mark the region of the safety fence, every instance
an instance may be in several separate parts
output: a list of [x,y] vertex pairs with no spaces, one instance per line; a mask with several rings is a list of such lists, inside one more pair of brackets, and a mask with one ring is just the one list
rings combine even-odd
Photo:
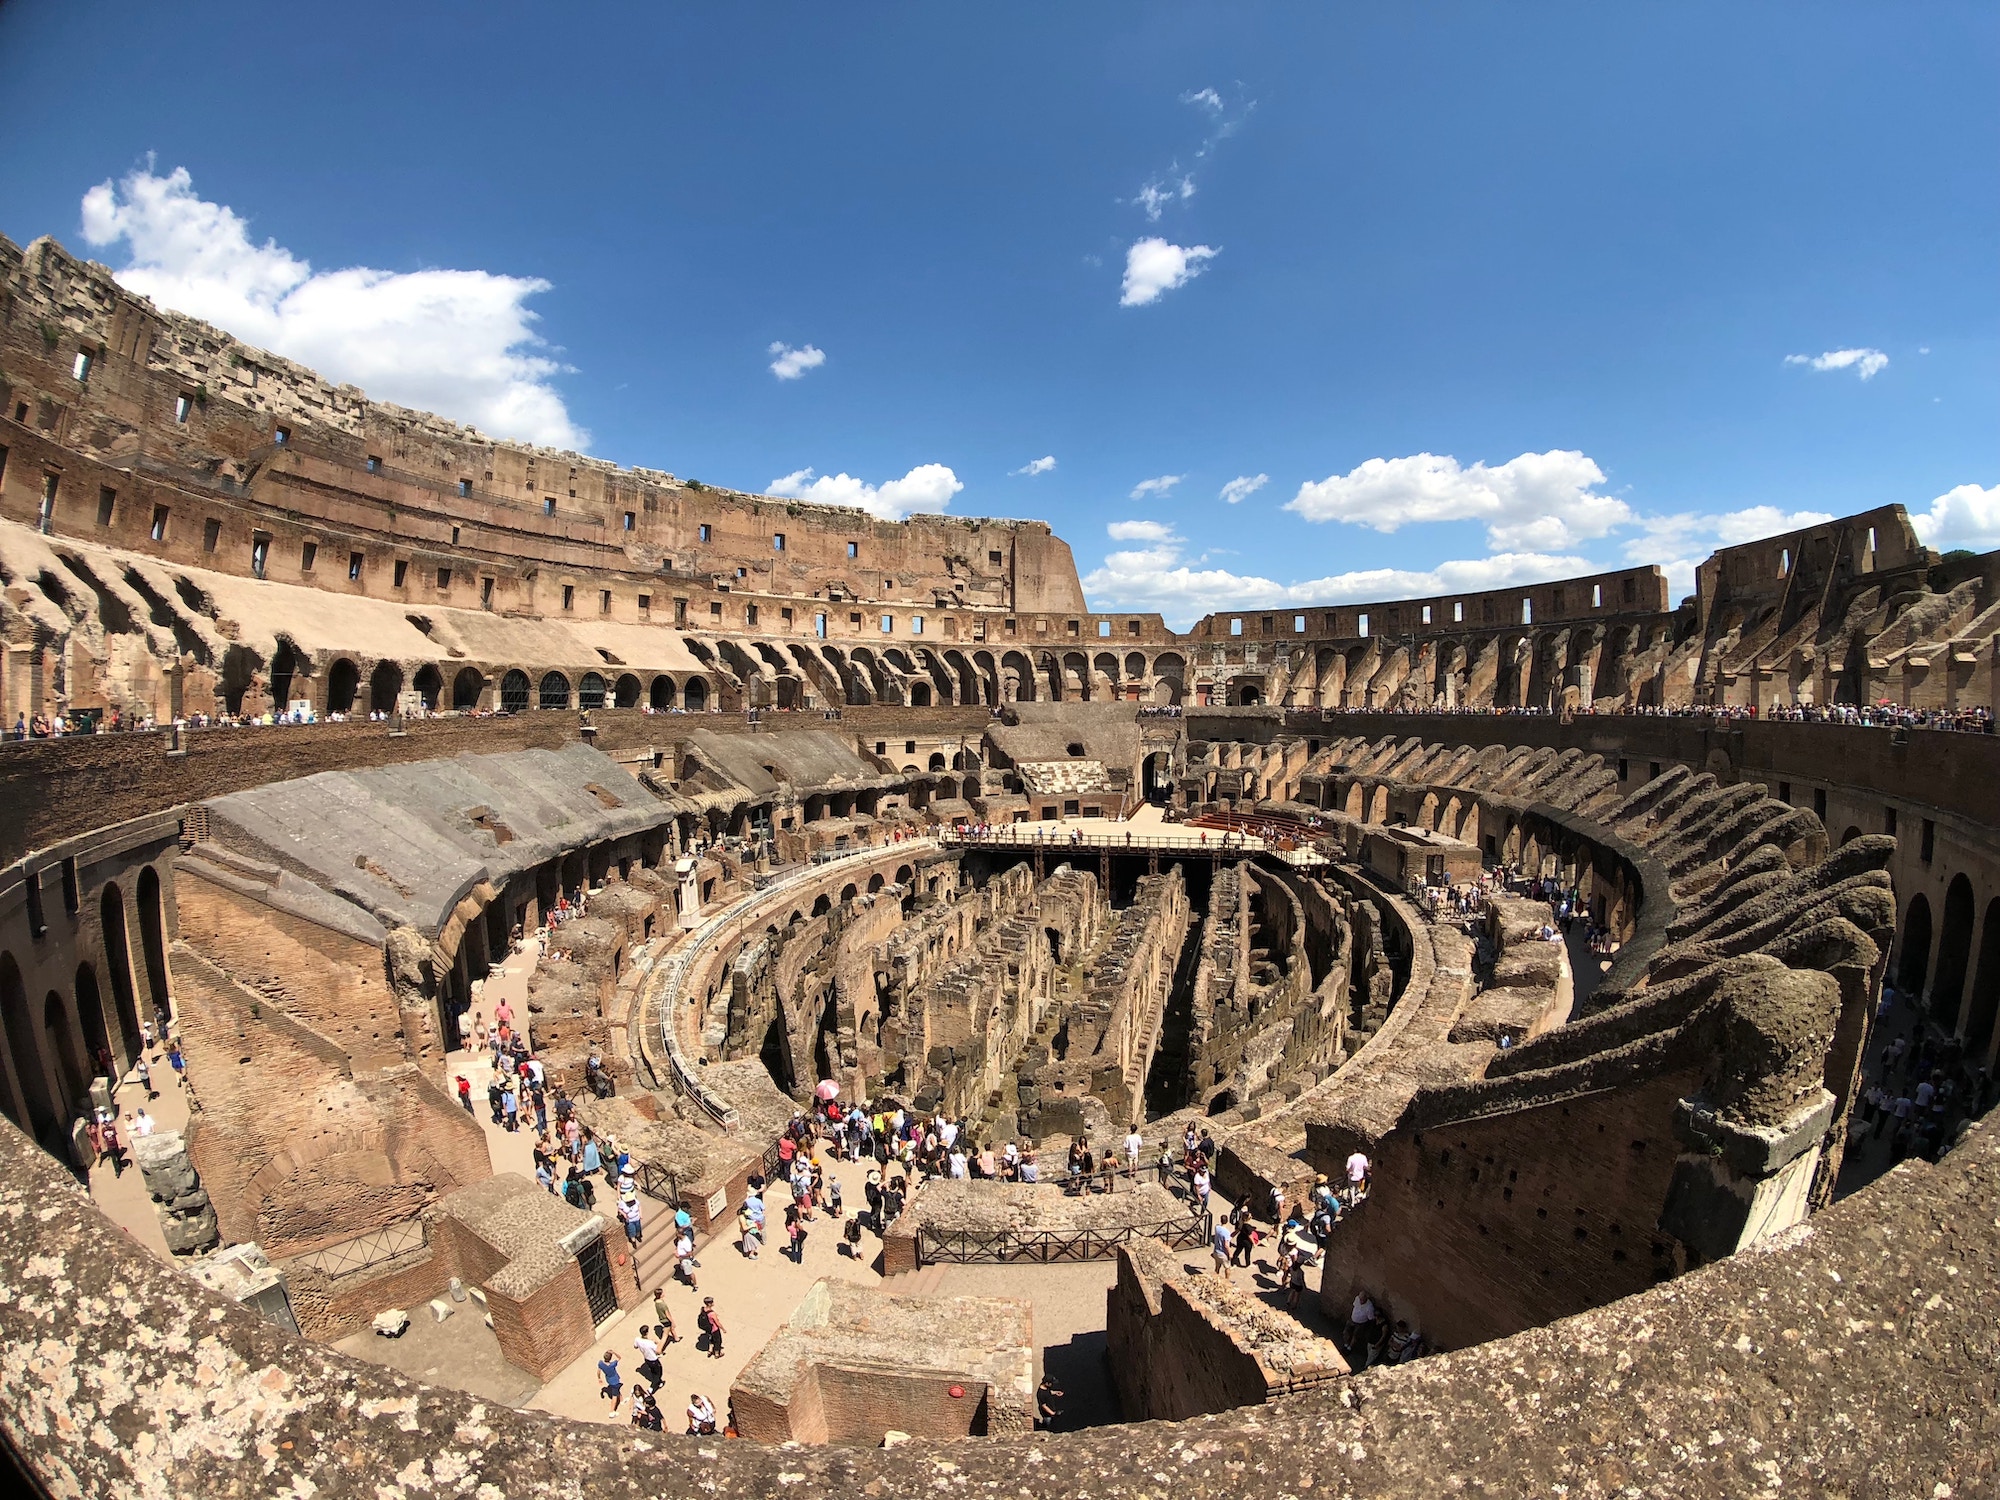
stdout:
[[1075,1263],[1112,1259],[1119,1247],[1145,1240],[1160,1240],[1174,1250],[1208,1245],[1213,1230],[1212,1216],[1205,1212],[1166,1221],[1122,1226],[1073,1229],[1025,1230],[1007,1228],[992,1230],[949,1230],[923,1227],[917,1232],[918,1263]]
[[290,1268],[313,1268],[332,1278],[354,1274],[423,1249],[428,1241],[422,1217],[410,1217],[358,1237],[288,1260]]

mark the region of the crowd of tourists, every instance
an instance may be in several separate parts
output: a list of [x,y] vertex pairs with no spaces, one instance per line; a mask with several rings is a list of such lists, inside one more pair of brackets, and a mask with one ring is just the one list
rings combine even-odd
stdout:
[[[1890,1166],[1914,1157],[1933,1162],[1955,1141],[1962,1125],[1985,1114],[2000,1094],[1991,1075],[1978,1059],[1968,1054],[1963,1037],[1944,1034],[1927,1025],[1919,1011],[1914,1027],[1888,1041],[1864,1073],[1860,1097],[1849,1124],[1849,1152],[1855,1153],[1887,1140]],[[1915,999],[1884,983],[1877,1024],[1892,1022],[1898,1007]]]
[[1295,709],[1289,712],[1331,719],[1367,715],[1398,716],[1631,717],[1703,719],[1727,722],[1763,720],[1781,722],[1827,723],[1875,728],[1911,728],[1990,734],[1995,733],[1993,711],[1982,706],[1959,709],[1921,709],[1900,707],[1885,701],[1860,705],[1775,704],[1761,710],[1755,705],[1703,704],[1681,705],[1625,705],[1601,712],[1590,705],[1565,708],[1538,706],[1410,706]]

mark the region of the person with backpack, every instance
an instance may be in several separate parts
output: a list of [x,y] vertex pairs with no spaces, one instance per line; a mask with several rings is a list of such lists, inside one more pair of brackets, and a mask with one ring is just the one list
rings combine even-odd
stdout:
[[724,1328],[716,1311],[713,1296],[704,1298],[702,1307],[696,1318],[698,1333],[697,1346],[704,1348],[708,1357],[718,1359],[723,1357]]

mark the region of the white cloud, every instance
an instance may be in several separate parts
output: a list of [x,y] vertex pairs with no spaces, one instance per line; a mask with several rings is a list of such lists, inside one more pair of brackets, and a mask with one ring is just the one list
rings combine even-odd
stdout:
[[1148,520],[1130,520],[1110,523],[1107,527],[1107,533],[1113,541],[1141,541],[1162,542],[1175,539],[1171,527],[1165,523]]
[[1963,484],[1934,499],[1928,511],[1912,513],[1909,519],[1924,545],[1943,551],[1962,547],[1978,551],[2000,549],[2000,484],[1984,488],[1976,484]]
[[1148,237],[1135,242],[1128,250],[1120,298],[1120,306],[1143,306],[1156,301],[1163,293],[1178,288],[1201,273],[1206,263],[1220,252],[1205,245],[1181,247],[1158,237]]
[[1224,102],[1214,87],[1205,87],[1199,90],[1184,93],[1179,97],[1182,103],[1204,107],[1212,113],[1219,114],[1224,106]]
[[825,352],[809,343],[796,349],[778,340],[768,346],[767,352],[775,356],[769,367],[780,380],[797,380],[807,372],[824,364],[826,359]]
[[1254,476],[1240,476],[1229,481],[1224,485],[1219,493],[1219,498],[1232,505],[1237,504],[1269,483],[1269,474],[1260,473]]
[[1182,175],[1177,180],[1153,181],[1142,187],[1132,202],[1142,207],[1149,222],[1157,222],[1166,206],[1176,201],[1183,201],[1194,196],[1195,184],[1192,175]]
[[269,239],[254,245],[245,220],[228,207],[198,198],[184,167],[158,176],[149,167],[89,189],[82,201],[82,232],[92,246],[128,245],[130,262],[115,274],[119,283],[163,305],[217,325],[242,340],[310,366],[328,379],[362,386],[372,397],[438,413],[500,436],[569,448],[587,447],[589,435],[574,423],[549,379],[565,368],[543,354],[527,299],[550,288],[546,280],[443,268],[400,273],[360,267],[320,271]]
[[1821,353],[1815,357],[1802,354],[1786,355],[1784,362],[1788,365],[1803,365],[1820,372],[1835,371],[1855,367],[1860,379],[1866,381],[1888,366],[1889,358],[1884,352],[1871,348],[1848,348]]
[[901,478],[875,486],[844,473],[815,477],[812,468],[801,469],[770,482],[766,492],[773,496],[859,508],[881,519],[900,520],[916,512],[941,512],[964,486],[950,467],[931,462],[914,468]]
[[1168,474],[1140,481],[1130,492],[1130,499],[1140,499],[1152,495],[1164,496],[1183,480],[1185,475]]
[[1407,523],[1476,520],[1486,523],[1489,545],[1497,552],[1544,552],[1601,536],[1634,518],[1627,503],[1596,488],[1606,479],[1598,464],[1579,451],[1552,450],[1543,454],[1525,453],[1497,467],[1478,462],[1465,468],[1453,457],[1424,453],[1396,459],[1368,459],[1347,474],[1304,484],[1285,508],[1315,522],[1342,521],[1388,533]]
[[1056,468],[1058,462],[1053,455],[1046,455],[1031,461],[1022,467],[1009,472],[1015,475],[1037,476]]
[[1081,581],[1088,597],[1114,608],[1161,611],[1170,626],[1181,628],[1205,613],[1231,608],[1294,607],[1400,599],[1517,586],[1596,571],[1585,557],[1511,553],[1486,558],[1445,561],[1428,570],[1388,569],[1359,570],[1291,584],[1202,566],[1206,556],[1186,558],[1184,539],[1156,522],[1113,523],[1112,539],[1149,542],[1147,546],[1112,552]]

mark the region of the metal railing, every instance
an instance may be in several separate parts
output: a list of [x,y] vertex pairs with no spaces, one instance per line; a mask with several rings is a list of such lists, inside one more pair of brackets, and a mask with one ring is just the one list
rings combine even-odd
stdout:
[[290,1267],[316,1269],[330,1277],[350,1275],[422,1249],[427,1245],[427,1234],[422,1217],[411,1217],[353,1239],[290,1259]]
[[919,1263],[1005,1263],[1026,1262],[1044,1264],[1087,1262],[1113,1258],[1118,1247],[1142,1240],[1161,1240],[1174,1250],[1208,1245],[1213,1227],[1211,1214],[1199,1213],[1189,1217],[1155,1223],[1099,1228],[1027,1231],[1009,1228],[991,1231],[918,1229],[917,1256]]

